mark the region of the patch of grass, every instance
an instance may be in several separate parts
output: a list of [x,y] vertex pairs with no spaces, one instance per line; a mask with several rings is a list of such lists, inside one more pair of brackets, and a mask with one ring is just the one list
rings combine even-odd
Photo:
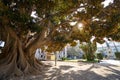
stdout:
[[98,59],[96,59],[93,61],[89,61],[86,59],[82,59],[84,60],[80,60],[77,62],[83,62],[90,63],[94,63],[98,62]]
[[74,62],[78,62],[80,60],[76,59],[74,60],[64,60],[67,61]]
[[81,62],[90,63],[94,63],[98,62],[99,59],[95,59],[94,61],[87,61],[87,59],[72,59],[70,60],[65,60],[63,61],[70,62]]
[[64,60],[67,62],[83,62],[90,63],[94,63],[98,62],[98,59],[96,59],[93,61],[87,61],[87,59],[73,59],[69,60]]

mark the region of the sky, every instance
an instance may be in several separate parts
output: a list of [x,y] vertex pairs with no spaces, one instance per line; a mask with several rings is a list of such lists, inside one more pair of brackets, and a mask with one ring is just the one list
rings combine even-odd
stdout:
[[4,47],[5,43],[4,41],[0,41],[0,47]]
[[101,3],[104,4],[104,7],[110,6],[109,5],[111,2],[112,4],[114,0],[106,0],[103,2]]

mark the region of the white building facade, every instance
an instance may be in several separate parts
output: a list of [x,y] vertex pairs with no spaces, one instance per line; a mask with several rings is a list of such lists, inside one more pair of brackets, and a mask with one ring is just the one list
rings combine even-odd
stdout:
[[67,47],[66,47],[61,51],[56,51],[56,53],[52,52],[53,53],[48,53],[47,55],[47,52],[40,50],[42,49],[37,49],[35,53],[35,58],[39,60],[50,60],[48,58],[48,54],[52,56],[54,55],[57,59],[57,60],[61,60],[64,56],[66,59],[67,55]]
[[35,58],[39,60],[46,60],[47,59],[46,52],[42,51],[41,49],[37,49],[35,53]]
[[[108,43],[98,44],[97,42],[97,49],[96,53],[101,53],[109,59],[115,59],[116,57],[115,56],[115,52],[120,52],[120,43],[119,42],[109,41]],[[99,45],[99,46],[98,47],[98,45]]]

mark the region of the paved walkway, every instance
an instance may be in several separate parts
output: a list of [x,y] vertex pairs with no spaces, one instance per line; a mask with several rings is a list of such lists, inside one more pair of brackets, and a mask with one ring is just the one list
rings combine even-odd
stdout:
[[95,64],[91,63],[75,62],[57,62],[57,66],[54,66],[54,61],[45,61],[43,62],[52,66],[47,68],[46,68],[43,73],[43,74],[35,76],[25,77],[24,77],[19,80],[120,80],[120,64],[119,64],[113,65],[115,64],[110,64],[108,63],[109,61],[104,62],[106,61],[104,61],[100,63],[93,63]]
[[101,64],[107,64],[116,65],[120,65],[120,60],[102,60]]

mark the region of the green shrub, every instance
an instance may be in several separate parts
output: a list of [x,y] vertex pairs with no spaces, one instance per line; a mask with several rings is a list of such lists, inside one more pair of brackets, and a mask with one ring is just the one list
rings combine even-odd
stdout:
[[82,59],[86,59],[86,57],[84,53],[82,56]]
[[87,59],[87,61],[94,61],[95,57],[94,55],[89,53],[90,54],[83,54],[82,58],[85,59]]
[[115,52],[116,59],[119,59],[120,61],[120,52]]
[[61,61],[67,60],[67,58],[65,57],[60,58],[63,60]]
[[89,54],[86,55],[87,61],[94,61],[95,60],[95,56],[94,55],[89,53]]
[[97,58],[101,60],[103,59],[103,55],[101,53],[97,53]]

